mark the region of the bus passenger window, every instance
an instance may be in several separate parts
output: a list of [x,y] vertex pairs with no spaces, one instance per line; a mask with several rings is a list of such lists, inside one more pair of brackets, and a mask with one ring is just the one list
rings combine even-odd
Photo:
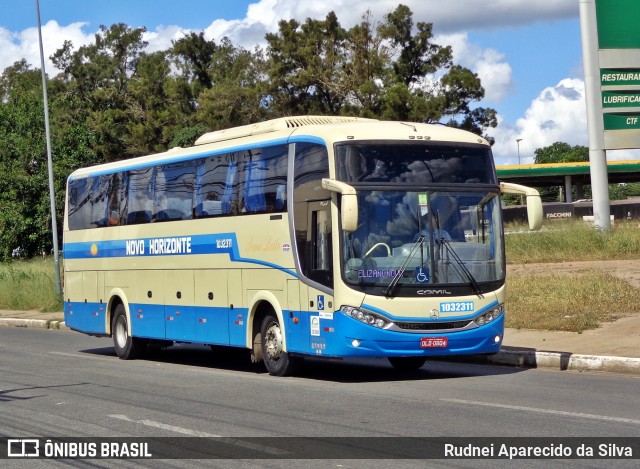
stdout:
[[128,185],[128,207],[126,224],[137,224],[150,222],[152,218],[152,212],[154,200],[154,172],[155,168],[151,167],[142,169],[132,170],[129,172]]

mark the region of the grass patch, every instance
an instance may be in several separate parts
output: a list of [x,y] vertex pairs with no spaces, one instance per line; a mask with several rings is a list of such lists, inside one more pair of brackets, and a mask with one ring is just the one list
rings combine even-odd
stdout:
[[[524,231],[507,234],[505,242],[507,263],[513,264],[605,260],[614,260],[637,259],[640,255],[640,230],[637,223],[617,223],[608,231],[598,231],[592,225],[582,222],[556,222],[545,225],[546,230],[535,232]],[[520,231],[517,227],[507,226],[506,231],[512,229]]]
[[39,259],[27,261],[18,261],[7,263],[0,263],[0,309],[25,310],[37,309],[44,312],[53,311],[62,311],[63,307],[61,298],[56,295],[54,268],[54,263],[52,259]]
[[633,312],[640,311],[640,292],[625,281],[607,273],[595,271],[568,276],[551,274],[525,276],[521,275],[512,275],[508,277],[506,302],[507,306],[506,327],[521,329],[554,330],[578,332],[599,327],[599,323],[610,321]]

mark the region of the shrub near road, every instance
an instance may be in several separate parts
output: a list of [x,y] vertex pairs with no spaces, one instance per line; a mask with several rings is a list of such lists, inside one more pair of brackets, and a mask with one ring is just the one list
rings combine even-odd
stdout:
[[55,311],[62,311],[62,304],[55,291],[54,264],[52,259],[39,259],[28,261],[17,261],[6,263],[0,263],[0,309]]
[[[518,227],[512,227],[515,232],[506,236],[506,258],[508,264],[551,263],[579,261],[633,259],[640,259],[640,225],[636,222],[616,223],[610,231],[597,231],[591,224],[580,222],[552,222],[545,225],[541,232],[530,232]],[[510,227],[504,227],[508,233]]]

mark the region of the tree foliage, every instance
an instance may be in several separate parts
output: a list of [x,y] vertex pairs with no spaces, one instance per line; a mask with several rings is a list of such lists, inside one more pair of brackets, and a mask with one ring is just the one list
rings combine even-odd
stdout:
[[548,147],[539,148],[534,151],[535,156],[534,159],[534,164],[554,163],[589,162],[589,149],[585,146],[577,145],[573,147],[564,142],[556,142]]
[[[217,42],[206,38],[204,33],[191,33],[174,41],[167,50],[148,52],[143,29],[120,24],[100,27],[91,43],[77,48],[68,40],[51,58],[57,69],[47,81],[51,125],[58,224],[61,228],[66,176],[79,167],[164,151],[173,146],[190,146],[201,133],[288,115],[306,114],[345,115],[425,122],[441,122],[482,135],[497,123],[495,111],[476,106],[485,94],[478,76],[469,70],[453,63],[450,47],[433,43],[432,23],[414,22],[411,10],[402,4],[377,23],[367,11],[357,25],[346,30],[332,11],[323,19],[280,21],[277,32],[266,35],[266,49],[245,50],[226,39]],[[40,71],[20,60],[0,75],[0,258],[8,258],[17,247],[30,256],[51,250],[50,211]]]

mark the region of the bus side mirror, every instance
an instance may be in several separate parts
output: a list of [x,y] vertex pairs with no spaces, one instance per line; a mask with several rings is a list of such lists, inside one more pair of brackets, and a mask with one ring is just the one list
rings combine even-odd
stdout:
[[343,231],[348,232],[352,232],[356,230],[358,225],[358,203],[356,190],[351,186],[342,182],[327,178],[322,178],[322,187],[327,190],[341,194],[341,226]]
[[500,182],[501,193],[508,193],[526,196],[527,214],[530,230],[538,230],[542,227],[543,213],[541,199],[538,191],[532,188],[516,184],[510,183]]

